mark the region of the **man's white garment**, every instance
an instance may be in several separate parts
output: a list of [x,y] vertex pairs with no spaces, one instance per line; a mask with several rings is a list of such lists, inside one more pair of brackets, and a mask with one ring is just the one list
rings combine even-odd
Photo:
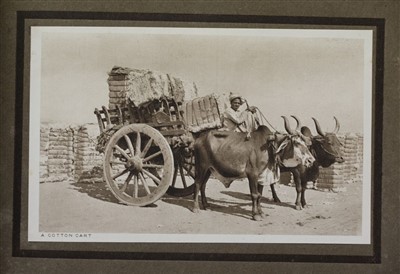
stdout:
[[234,110],[230,107],[226,109],[223,115],[223,128],[229,130],[227,131],[246,132],[251,132],[255,130],[256,128],[256,124],[254,115],[249,111],[246,111],[246,107],[245,105],[241,105],[237,111]]

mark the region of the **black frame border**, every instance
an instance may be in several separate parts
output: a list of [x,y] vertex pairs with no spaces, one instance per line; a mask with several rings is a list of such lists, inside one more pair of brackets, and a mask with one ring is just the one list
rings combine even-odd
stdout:
[[[14,151],[15,155],[14,170],[13,197],[12,257],[46,258],[93,259],[168,260],[211,261],[298,262],[352,263],[381,264],[381,224],[382,202],[382,151],[383,113],[384,67],[385,19],[379,18],[318,17],[288,16],[232,15],[200,14],[141,13],[115,12],[78,12],[56,11],[17,11],[17,22],[15,98],[15,142]],[[372,234],[373,256],[319,255],[275,254],[187,253],[131,252],[81,251],[33,250],[21,249],[21,194],[22,183],[21,178],[22,169],[23,121],[24,114],[23,110],[24,74],[25,21],[30,19],[69,20],[94,20],[111,21],[115,20],[164,22],[227,23],[239,23],[293,25],[372,27],[376,28],[374,57],[375,65],[373,104],[374,110],[373,149],[374,157],[373,178],[372,221]]]

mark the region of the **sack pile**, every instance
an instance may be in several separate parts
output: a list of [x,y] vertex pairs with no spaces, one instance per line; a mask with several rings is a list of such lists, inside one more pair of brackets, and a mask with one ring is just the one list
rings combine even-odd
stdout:
[[74,169],[73,162],[74,164],[73,141],[74,133],[73,129],[69,127],[65,128],[57,128],[51,127],[49,130],[49,140],[47,154],[47,163],[48,177],[43,181],[48,182],[53,182],[62,181],[70,179],[73,173]]
[[347,168],[344,163],[340,164],[336,163],[327,168],[324,168],[320,167],[319,172],[319,176],[317,180],[317,187],[321,189],[324,189],[336,191],[346,191],[345,183],[345,179],[346,175],[345,175]]
[[348,183],[352,183],[356,180],[359,167],[358,168],[357,153],[358,144],[357,146],[358,137],[354,134],[347,134],[345,140],[344,147],[343,156],[345,160],[345,164],[346,168],[345,173],[345,181]]
[[109,86],[109,108],[114,109],[117,105],[124,108],[128,102],[128,98],[137,106],[145,102],[165,96],[169,98],[173,98],[178,102],[182,102],[185,100],[189,100],[198,96],[198,92],[195,83],[185,81],[167,74],[165,74],[149,70],[124,68],[116,66],[115,65],[109,73],[109,76],[107,81]]
[[182,115],[188,130],[193,133],[196,133],[208,129],[220,128],[222,125],[221,115],[222,108],[220,108],[216,99],[213,95],[207,95],[209,96],[200,97],[189,101],[185,101],[182,106]]
[[330,189],[336,191],[345,191],[346,189],[345,185],[349,183],[362,182],[363,166],[363,137],[352,134],[347,134],[345,135],[338,136],[339,141],[344,145],[342,151],[345,162],[340,164],[336,163],[331,166],[327,168],[320,168],[320,175],[318,181],[318,187],[321,188]]
[[102,170],[103,156],[95,150],[96,142],[96,138],[99,133],[98,125],[92,124],[87,124],[80,126],[75,126],[57,125],[53,124],[48,126],[42,125],[40,132],[40,170],[39,172],[40,182],[58,182],[71,180],[75,179],[75,182],[102,182],[102,178],[103,174]]
[[96,140],[99,130],[98,125],[92,124],[86,124],[79,127],[75,128],[74,135],[75,133],[74,140],[74,172],[75,182],[82,183],[94,183],[103,181],[103,174],[102,169],[103,157],[95,149],[97,141]]
[[45,180],[43,179],[48,177],[48,170],[47,166],[48,156],[48,152],[47,154],[49,143],[49,127],[45,126],[44,126],[40,128],[40,156],[39,177],[41,181],[41,182]]
[[363,150],[363,144],[364,144],[362,135],[358,135],[357,138],[357,162],[358,170],[357,175],[356,182],[362,182],[363,176],[363,161],[364,157]]

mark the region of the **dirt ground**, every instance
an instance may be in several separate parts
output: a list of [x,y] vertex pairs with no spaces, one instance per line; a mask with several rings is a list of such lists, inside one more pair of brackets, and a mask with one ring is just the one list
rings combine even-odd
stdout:
[[127,206],[120,203],[107,188],[105,183],[87,184],[71,182],[45,183],[40,184],[40,194],[39,231],[44,232],[120,233],[147,233],[210,234],[295,235],[361,235],[362,189],[362,183],[354,183],[346,185],[346,191],[337,193],[311,189],[306,191],[306,197],[309,207],[300,211],[295,210],[294,205],[296,194],[295,188],[280,184],[276,187],[278,196],[282,202],[278,204],[273,202],[269,187],[264,189],[262,205],[265,216],[262,221],[251,221],[251,200],[247,181],[236,181],[227,189],[218,181],[210,180],[207,185],[206,193],[212,209],[195,214],[191,210],[193,204],[192,197],[178,198],[166,195],[152,205],[144,207]]

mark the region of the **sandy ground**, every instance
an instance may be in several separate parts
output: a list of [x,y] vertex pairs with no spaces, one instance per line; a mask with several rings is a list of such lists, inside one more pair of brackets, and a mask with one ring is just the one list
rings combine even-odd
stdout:
[[310,189],[306,193],[306,197],[309,207],[300,211],[295,210],[294,205],[296,192],[293,187],[278,185],[276,189],[282,203],[274,203],[268,186],[264,191],[262,205],[265,216],[262,221],[251,221],[251,201],[247,181],[235,181],[227,190],[220,182],[211,180],[207,184],[206,192],[211,209],[206,211],[202,210],[197,215],[191,211],[193,203],[191,197],[179,198],[166,195],[152,205],[144,207],[136,207],[120,204],[107,188],[105,183],[86,184],[71,182],[45,183],[40,184],[40,194],[39,231],[44,232],[118,233],[146,233],[233,234],[274,235],[278,234],[303,235],[360,235],[361,231],[362,189],[362,183],[355,183],[346,185],[347,191],[336,193]]

